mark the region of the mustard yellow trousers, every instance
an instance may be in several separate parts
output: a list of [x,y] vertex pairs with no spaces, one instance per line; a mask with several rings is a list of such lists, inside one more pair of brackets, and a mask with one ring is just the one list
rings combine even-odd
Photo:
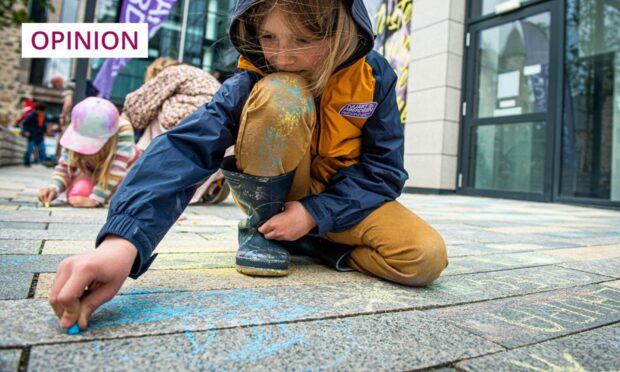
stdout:
[[[276,73],[263,78],[254,87],[242,112],[239,132],[235,148],[238,168],[246,174],[269,177],[296,170],[288,200],[297,200],[307,195],[320,193],[325,187],[312,177],[310,170],[311,162],[310,145],[317,120],[313,97],[307,90],[304,79],[294,74]],[[329,232],[323,238],[354,247],[346,259],[348,264],[357,271],[401,284],[413,286],[425,286],[434,281],[448,264],[445,242],[436,230],[397,201],[385,203],[352,228],[343,232]]]

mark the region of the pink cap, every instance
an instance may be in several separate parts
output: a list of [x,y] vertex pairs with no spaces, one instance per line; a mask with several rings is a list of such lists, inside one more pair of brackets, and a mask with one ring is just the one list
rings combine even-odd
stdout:
[[104,146],[108,139],[118,132],[118,122],[119,114],[117,109],[110,101],[96,97],[88,97],[76,105],[73,109],[71,115],[71,123],[60,140],[61,145],[80,154],[87,155],[91,155],[96,153]]

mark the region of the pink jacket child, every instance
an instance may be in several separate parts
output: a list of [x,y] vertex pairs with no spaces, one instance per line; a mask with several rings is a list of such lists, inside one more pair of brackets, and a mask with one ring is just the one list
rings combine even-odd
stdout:
[[75,106],[71,114],[71,123],[61,138],[60,143],[63,148],[58,164],[54,170],[50,185],[39,190],[39,198],[46,206],[62,192],[66,192],[68,202],[71,206],[84,208],[104,206],[110,198],[138,156],[134,143],[133,127],[129,124],[119,125],[119,114],[117,108],[110,102],[104,99],[90,96]]

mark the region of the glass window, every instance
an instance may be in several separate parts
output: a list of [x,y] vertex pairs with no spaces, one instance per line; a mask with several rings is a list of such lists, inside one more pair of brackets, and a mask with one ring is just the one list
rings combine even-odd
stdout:
[[549,52],[550,14],[546,12],[484,30],[479,33],[477,76],[476,113],[478,118],[489,117],[495,117],[543,112],[547,112],[547,104],[549,73]]
[[[471,17],[477,17],[495,14],[496,10],[496,6],[507,3],[514,3],[516,0],[472,0],[471,11]],[[522,6],[526,4],[537,2],[539,0],[520,0],[519,5]]]
[[474,172],[474,188],[480,189],[519,192],[543,193],[546,139],[546,125],[542,122],[529,122],[525,123],[479,126],[474,128],[474,161],[475,167]]
[[613,0],[567,0],[566,27],[564,110],[562,140],[561,183],[560,192],[563,196],[595,198],[620,202],[620,27],[620,2]]
[[[183,62],[226,77],[234,71],[237,55],[227,36],[227,32],[230,10],[234,4],[234,0],[189,0],[183,52]],[[167,57],[179,60],[181,51],[180,45],[183,22],[184,1],[178,0],[167,19],[159,30],[149,41],[149,59],[131,59],[117,77],[113,86],[111,99],[116,103],[121,104],[125,96],[139,87],[144,83],[145,70],[153,60],[159,57]],[[99,22],[116,22],[118,18],[117,14],[120,7],[120,0],[109,0],[100,2],[97,18]],[[94,79],[104,60],[95,58],[92,62],[92,78]]]
[[474,0],[472,6],[472,16],[477,17],[495,13],[495,7],[499,4],[506,2],[508,0]]
[[[64,81],[69,81],[71,78],[72,59],[68,58],[51,58],[47,60],[44,74],[43,85],[47,86],[51,86],[50,79],[55,76],[59,76],[63,78]],[[71,23],[76,22],[79,8],[79,0],[64,0],[62,3],[62,9],[60,19],[60,23]]]

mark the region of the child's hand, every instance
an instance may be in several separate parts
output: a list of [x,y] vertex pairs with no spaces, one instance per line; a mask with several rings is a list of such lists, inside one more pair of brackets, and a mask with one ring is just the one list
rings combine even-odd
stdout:
[[56,189],[52,188],[40,188],[39,191],[39,200],[44,204],[50,203],[52,200],[56,199],[57,195]]
[[49,301],[55,313],[60,319],[60,326],[65,329],[71,327],[77,320],[81,329],[86,329],[91,315],[98,307],[114,297],[128,276],[137,254],[135,246],[128,241],[117,236],[109,235],[95,251],[70,257],[62,261],[58,267]]
[[98,202],[88,197],[80,196],[74,196],[68,198],[68,202],[71,206],[79,208],[94,208],[99,206]]
[[258,231],[264,235],[266,239],[272,240],[277,240],[294,241],[306,235],[310,230],[316,226],[316,222],[307,210],[303,206],[300,202],[295,201],[285,203],[284,211],[275,215],[259,227]]

